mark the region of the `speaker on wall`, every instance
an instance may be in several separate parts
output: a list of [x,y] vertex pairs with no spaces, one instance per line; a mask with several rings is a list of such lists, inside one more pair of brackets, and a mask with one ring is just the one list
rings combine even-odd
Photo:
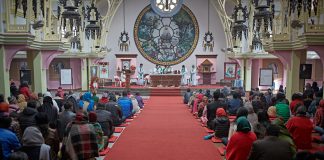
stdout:
[[300,68],[299,77],[301,79],[311,79],[312,73],[312,64],[300,64]]

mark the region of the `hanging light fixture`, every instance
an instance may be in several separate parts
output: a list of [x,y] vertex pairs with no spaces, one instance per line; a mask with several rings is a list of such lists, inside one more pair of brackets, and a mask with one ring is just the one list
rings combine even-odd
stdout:
[[244,8],[242,5],[241,0],[239,0],[239,2],[238,6],[235,6],[234,11],[233,15],[232,13],[232,17],[234,20],[234,25],[231,26],[232,36],[235,41],[238,37],[241,41],[244,33],[245,40],[247,38],[248,34],[248,28],[246,24],[245,23],[247,19],[248,15],[247,11],[247,7],[245,6]]
[[204,51],[209,50],[211,52],[213,52],[214,42],[212,32],[210,32],[209,27],[210,21],[210,17],[209,19],[210,15],[209,11],[210,9],[210,0],[208,0],[208,31],[205,33],[203,43],[203,49]]
[[263,28],[264,30],[262,31],[264,34],[272,31],[273,20],[274,16],[274,5],[273,0],[267,0],[259,2],[261,1],[259,0],[253,0],[253,4],[254,4],[256,10],[254,14],[253,21],[253,27],[257,33],[260,33],[260,30],[263,23]]
[[100,34],[101,27],[97,24],[100,17],[100,14],[95,6],[94,2],[93,4],[92,2],[91,7],[87,6],[87,11],[86,16],[89,23],[85,28],[85,34],[87,39],[89,39],[91,37],[92,39],[99,38]]
[[298,16],[299,18],[301,11],[302,13],[302,8],[304,12],[308,12],[309,17],[311,16],[312,10],[313,9],[314,9],[314,13],[316,16],[317,12],[318,4],[318,0],[289,0],[288,4],[289,6],[289,15],[291,15],[291,13],[295,13],[296,9],[297,9]]
[[81,3],[81,0],[73,0],[74,3],[70,5],[67,5],[67,0],[59,0],[59,2],[64,8],[65,9],[62,14],[62,17],[63,25],[61,21],[61,25],[65,31],[67,22],[68,20],[70,25],[70,30],[73,31],[75,30],[77,33],[79,30],[80,25],[81,27],[81,17],[78,11],[79,4]]
[[119,44],[118,42],[121,51],[128,51],[130,43],[129,39],[128,32],[125,31],[125,1],[127,0],[123,0],[123,21],[124,29],[119,38]]
[[262,42],[258,33],[255,33],[252,40],[252,49],[256,49],[254,50],[258,49],[262,49],[262,45],[263,47]]

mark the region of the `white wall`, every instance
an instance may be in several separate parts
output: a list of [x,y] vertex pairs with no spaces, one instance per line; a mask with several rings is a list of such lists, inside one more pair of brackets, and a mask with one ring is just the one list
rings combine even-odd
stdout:
[[[191,56],[183,62],[172,67],[175,69],[180,69],[183,64],[190,70],[190,66],[196,63],[196,54],[218,54],[216,72],[217,70],[216,79],[218,81],[224,77],[224,65],[225,57],[224,53],[219,50],[222,48],[227,48],[226,44],[225,35],[221,22],[214,8],[210,6],[210,31],[213,33],[215,42],[214,53],[208,53],[203,51],[202,45],[204,33],[207,31],[207,6],[208,0],[185,0],[184,3],[193,13],[196,17],[199,27],[199,38],[198,43],[195,50]],[[112,50],[105,59],[105,60],[109,62],[110,68],[110,78],[113,78],[116,72],[116,59],[115,54],[138,54],[137,61],[137,67],[141,63],[145,64],[144,65],[145,72],[150,72],[148,71],[156,66],[144,58],[140,53],[135,45],[133,33],[133,29],[136,19],[139,14],[150,2],[149,0],[126,0],[126,30],[130,36],[130,45],[129,52],[123,52],[119,51],[118,40],[120,34],[123,30],[123,18],[122,7],[119,8],[115,16],[112,21],[112,24],[107,37],[107,48],[111,48]]]

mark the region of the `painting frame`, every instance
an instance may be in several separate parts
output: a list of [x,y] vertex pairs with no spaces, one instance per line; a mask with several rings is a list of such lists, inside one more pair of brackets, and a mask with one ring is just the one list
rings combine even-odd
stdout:
[[129,70],[130,70],[131,62],[131,60],[129,59],[123,59],[122,58],[121,63],[122,66],[121,67],[123,71],[124,67],[125,66],[127,67],[124,69]]
[[65,69],[61,69],[60,72],[60,85],[73,85],[73,79],[72,72],[72,68],[63,68]]
[[89,70],[91,79],[94,77],[98,77],[98,66],[94,65],[95,66],[90,66],[90,72]]
[[[274,78],[274,72],[272,68],[260,68],[259,81],[259,86],[273,86]],[[269,81],[269,77],[271,78]]]
[[[99,78],[102,79],[108,79],[109,77],[109,65],[99,65]],[[104,73],[105,72],[107,73]]]
[[236,77],[237,73],[237,68],[238,64],[234,62],[224,62],[224,79],[227,80],[235,80],[237,76]]
[[28,85],[32,85],[32,70],[28,69],[21,69],[20,71],[19,69],[20,77],[20,82],[21,84],[25,82],[27,82]]

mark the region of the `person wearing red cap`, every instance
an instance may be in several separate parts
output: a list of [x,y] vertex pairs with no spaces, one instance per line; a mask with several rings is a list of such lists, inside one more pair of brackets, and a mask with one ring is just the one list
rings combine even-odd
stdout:
[[215,134],[215,137],[221,138],[224,144],[227,144],[227,138],[229,133],[230,123],[230,122],[227,116],[226,111],[222,108],[218,108],[216,112],[216,117],[213,121]]

